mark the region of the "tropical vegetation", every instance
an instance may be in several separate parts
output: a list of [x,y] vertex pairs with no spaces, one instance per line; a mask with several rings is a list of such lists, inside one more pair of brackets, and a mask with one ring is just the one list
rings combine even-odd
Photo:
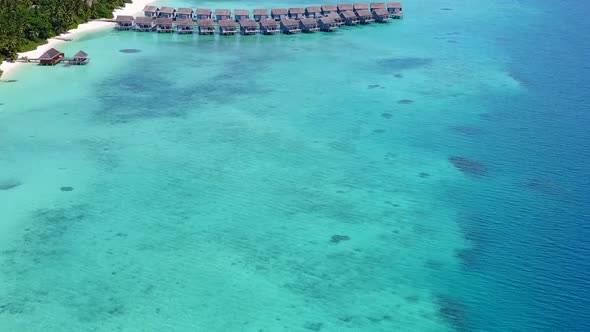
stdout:
[[98,18],[112,18],[112,13],[115,8],[122,6],[132,0],[0,0],[0,60],[6,58],[15,59],[18,52],[31,50],[48,39],[75,27],[79,24]]

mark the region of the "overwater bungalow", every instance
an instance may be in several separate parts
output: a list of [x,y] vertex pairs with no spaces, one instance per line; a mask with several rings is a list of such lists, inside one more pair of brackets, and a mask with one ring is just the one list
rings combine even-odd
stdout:
[[134,17],[132,16],[122,15],[120,15],[115,18],[116,23],[116,29],[121,30],[131,30],[133,27]]
[[143,17],[139,16],[141,17],[136,17],[135,22],[135,30],[140,32],[147,31],[153,31],[155,27],[154,22],[152,17]]
[[278,34],[279,30],[279,24],[276,20],[272,19],[264,19],[260,21],[261,32],[266,35]]
[[156,21],[156,29],[158,33],[169,33],[173,32],[173,18],[169,17],[171,18],[157,18]]
[[155,6],[145,6],[143,10],[144,12],[144,16],[153,18],[157,17],[159,13],[159,9]]
[[269,13],[268,9],[254,9],[253,12],[253,17],[255,21],[260,22],[261,20],[268,19],[269,17]]
[[235,9],[234,12],[234,18],[236,22],[240,22],[240,21],[249,19],[250,18],[250,14],[249,10],[243,9]]
[[301,29],[302,32],[307,33],[311,33],[316,32],[320,30],[317,20],[314,18],[303,18],[299,20],[299,25]]
[[356,13],[357,17],[358,17],[361,24],[368,24],[374,22],[373,15],[367,10],[357,10]]
[[209,9],[197,8],[195,12],[194,19],[197,20],[203,20],[212,19],[212,11]]
[[385,3],[370,3],[370,7],[371,11],[372,11],[376,9],[385,9],[387,8]]
[[64,59],[64,53],[61,52],[54,48],[51,48],[48,50],[39,57],[39,60],[41,65],[55,65],[60,62]]
[[355,25],[359,24],[359,19],[353,11],[348,11],[340,13],[341,18],[343,19],[345,24],[350,26],[351,25]]
[[338,25],[334,20],[332,17],[321,17],[318,21],[321,31],[329,32],[333,32],[337,30],[338,29]]
[[337,7],[337,12],[340,13],[347,11],[353,11],[353,5],[351,4],[338,4]]
[[255,20],[251,19],[243,19],[239,22],[241,34],[244,35],[253,35],[257,33],[258,33],[258,24]]
[[74,65],[85,65],[89,63],[90,59],[88,55],[88,54],[81,50],[75,54],[72,58],[68,60],[68,63]]
[[235,35],[237,31],[236,26],[236,22],[230,19],[228,19],[218,20],[219,32],[222,35]]
[[219,21],[226,20],[231,20],[231,11],[228,9],[216,9],[215,12],[214,17],[215,15],[215,20],[219,22]]
[[342,18],[338,13],[334,12],[331,13],[326,16],[332,18],[337,25],[340,26],[344,24],[344,20]]
[[286,19],[284,19],[280,21],[280,25],[281,29],[284,34],[293,34],[301,32],[298,21],[294,19],[284,18]]
[[288,10],[283,8],[278,8],[280,9],[272,9],[271,12],[271,17],[277,21],[279,21],[283,19],[288,18]]
[[215,25],[214,21],[210,18],[206,18],[208,19],[201,19],[197,20],[198,31],[200,35],[210,35],[215,33]]
[[326,16],[331,13],[336,12],[337,12],[337,6],[335,5],[324,5],[321,7],[322,11],[322,15]]
[[375,21],[375,22],[382,23],[386,23],[390,21],[389,12],[385,9],[376,9],[372,11],[373,17]]
[[179,20],[190,19],[192,20],[193,19],[194,11],[190,8],[179,8],[176,13],[176,19]]
[[304,12],[305,14],[304,8],[289,8],[288,10],[288,14],[291,19],[300,19],[304,17]]
[[390,14],[390,17],[398,19],[401,18],[403,18],[402,3],[400,2],[391,2],[387,4],[387,9]]
[[353,9],[355,12],[361,10],[369,10],[369,6],[368,3],[356,3],[353,5]]
[[321,15],[322,17],[322,11],[320,6],[310,6],[305,9],[305,15],[309,18],[319,18]]
[[194,23],[192,19],[191,18],[179,19],[177,17],[176,23],[176,27],[177,33],[182,34],[192,34],[194,30]]
[[160,18],[170,18],[174,19],[176,15],[176,11],[174,8],[170,7],[161,7],[157,17]]

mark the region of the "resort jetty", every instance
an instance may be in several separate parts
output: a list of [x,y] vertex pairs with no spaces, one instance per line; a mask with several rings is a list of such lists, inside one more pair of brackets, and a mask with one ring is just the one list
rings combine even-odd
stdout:
[[50,48],[45,52],[37,58],[29,58],[25,57],[17,59],[16,61],[22,63],[38,63],[43,66],[54,66],[62,62],[72,65],[85,65],[89,63],[90,59],[87,53],[83,51],[77,52],[73,57],[69,58],[65,57],[64,53],[54,48]]
[[164,33],[190,34],[197,32],[202,35],[213,34],[217,31],[220,35],[254,35],[259,33],[269,35],[280,33],[291,34],[302,32],[310,33],[318,31],[333,32],[345,24],[350,26],[359,24],[384,23],[403,18],[402,2],[390,2],[388,3],[364,3],[344,4],[288,8],[258,9],[251,10],[243,9],[231,9],[181,8],[146,6],[143,11],[144,16],[135,17],[126,15],[117,16],[114,21],[118,30],[153,31]]

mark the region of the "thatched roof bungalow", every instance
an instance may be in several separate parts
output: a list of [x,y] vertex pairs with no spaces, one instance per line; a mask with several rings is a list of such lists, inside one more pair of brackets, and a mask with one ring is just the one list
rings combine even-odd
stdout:
[[288,14],[291,19],[299,19],[304,17],[304,12],[305,14],[304,8],[289,8],[288,10]]
[[353,6],[354,11],[365,10],[369,11],[369,7],[368,3],[355,3]]
[[215,20],[219,22],[219,21],[226,20],[231,20],[231,11],[228,9],[216,9],[215,12],[214,17],[215,15]]
[[81,50],[75,54],[72,59],[69,59],[68,62],[69,64],[78,65],[85,65],[89,63],[90,59],[87,53]]
[[314,18],[303,18],[299,20],[299,25],[300,27],[302,32],[307,33],[312,33],[320,30],[317,20]]
[[288,10],[284,8],[280,8],[276,9],[271,9],[271,18],[275,19],[275,20],[279,21],[283,19],[288,18]]
[[243,35],[253,35],[257,33],[258,31],[258,24],[255,20],[251,19],[244,19],[239,22],[241,33]]
[[385,9],[374,9],[372,13],[375,22],[382,23],[386,23],[390,21],[389,12]]
[[361,24],[368,24],[374,22],[373,15],[367,10],[357,10],[356,13],[357,17],[358,17]]
[[232,35],[236,34],[237,30],[236,26],[236,22],[230,19],[225,19],[218,21],[220,35]]
[[294,19],[291,19],[287,18],[280,21],[280,25],[281,29],[284,34],[293,34],[301,32],[298,21]]
[[353,11],[353,5],[351,4],[338,4],[337,7],[337,12],[340,13],[347,11]]
[[215,30],[215,25],[214,21],[210,18],[206,18],[208,19],[201,19],[197,20],[198,31],[200,35],[207,35],[214,34]]
[[157,18],[156,21],[156,28],[158,33],[168,33],[173,32],[173,18],[169,17],[165,17],[167,18]]
[[176,18],[179,19],[193,19],[194,11],[190,8],[179,8],[176,13]]
[[354,25],[359,24],[359,19],[353,11],[348,11],[340,13],[341,18],[343,19],[345,24],[351,26],[349,25]]
[[133,28],[134,22],[134,17],[132,16],[122,15],[118,15],[115,20],[116,24],[116,29],[121,30],[129,30]]
[[60,62],[64,59],[64,53],[61,52],[54,48],[50,48],[50,49],[43,53],[39,58],[39,60],[41,65],[54,65]]
[[250,17],[250,11],[245,9],[235,9],[234,12],[234,18],[236,22],[240,22],[240,21],[249,19]]
[[272,19],[264,19],[260,21],[261,32],[266,35],[270,35],[275,34],[279,32],[279,24],[276,20]]
[[140,32],[147,31],[153,31],[155,28],[154,21],[152,17],[136,17],[135,20],[135,30]]
[[337,30],[338,29],[338,25],[334,20],[332,17],[321,17],[318,21],[321,31],[329,32],[333,32]]
[[198,8],[197,8],[195,12],[194,18],[197,20],[202,20],[211,19],[212,17],[212,12],[210,9]]
[[192,19],[190,18],[186,18],[184,19],[177,19],[176,22],[176,27],[177,33],[182,34],[192,34],[194,30],[194,23]]
[[158,16],[158,18],[170,18],[174,19],[176,16],[176,11],[174,8],[170,7],[161,7]]
[[310,6],[305,9],[305,15],[310,18],[318,18],[322,15],[322,11],[320,6]]
[[337,12],[337,6],[335,5],[324,5],[320,8],[322,9],[322,14],[326,16],[331,13],[336,12]]
[[334,12],[331,13],[326,16],[332,18],[337,25],[340,26],[344,24],[344,20],[342,18],[338,13]]
[[145,17],[149,17],[154,18],[158,16],[160,10],[155,6],[145,6],[143,10],[144,14]]
[[390,17],[395,18],[403,18],[403,12],[402,3],[400,2],[391,2],[387,3],[387,9],[390,14]]
[[268,19],[270,17],[268,9],[254,9],[253,12],[253,16],[254,20],[258,22],[264,19]]
[[370,3],[370,7],[371,11],[375,10],[376,9],[385,9],[387,8],[385,3]]

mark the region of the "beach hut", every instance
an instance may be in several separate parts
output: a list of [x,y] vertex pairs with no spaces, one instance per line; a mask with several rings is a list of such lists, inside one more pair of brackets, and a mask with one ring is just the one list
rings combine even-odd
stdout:
[[286,9],[281,8],[277,9],[272,9],[271,12],[271,17],[277,21],[279,21],[283,19],[288,18],[288,10]]
[[69,64],[78,65],[85,65],[89,63],[90,59],[88,55],[88,54],[81,50],[75,54],[72,59],[69,59],[68,62]]
[[342,18],[338,13],[334,12],[331,13],[326,16],[332,18],[337,25],[340,26],[344,24],[344,20]]
[[179,8],[176,13],[176,19],[179,20],[190,19],[192,20],[193,19],[194,11],[190,8]]
[[235,9],[234,12],[234,18],[236,22],[240,22],[240,21],[249,19],[250,18],[250,14],[249,10],[243,9]]
[[159,9],[155,6],[145,6],[143,10],[144,12],[144,16],[153,18],[157,17],[159,13]]
[[293,34],[301,32],[298,21],[294,19],[286,18],[280,21],[280,25],[281,29],[284,34]]
[[231,20],[231,11],[228,9],[216,9],[215,12],[215,20],[219,22],[219,21],[226,20]]
[[369,10],[369,6],[368,3],[356,3],[353,5],[353,9],[355,12],[361,10]]
[[60,62],[64,59],[64,53],[61,52],[54,48],[51,48],[48,50],[39,57],[40,64],[43,65],[54,65]]
[[279,23],[273,19],[262,19],[260,22],[261,32],[266,35],[270,35],[275,34],[279,32]]
[[133,16],[121,15],[120,15],[115,18],[116,23],[116,29],[121,30],[129,30],[133,28],[133,24],[134,18]]
[[173,32],[173,18],[169,17],[171,18],[157,18],[156,21],[156,29],[158,33],[169,33]]
[[385,9],[387,8],[385,3],[370,3],[370,7],[371,11],[378,9]]
[[191,18],[179,19],[177,17],[176,23],[176,27],[177,33],[182,34],[192,34],[194,29],[194,24],[192,19]]
[[236,22],[230,19],[224,19],[218,21],[220,35],[235,35],[237,31],[236,26]]
[[317,20],[314,18],[303,18],[299,20],[299,25],[300,27],[302,32],[307,33],[312,33],[320,30]]
[[374,20],[372,14],[367,10],[357,10],[356,13],[357,17],[358,17],[361,24],[368,24],[375,21]]
[[288,10],[288,14],[291,19],[300,19],[304,17],[304,12],[305,14],[304,8],[289,8]]
[[403,18],[402,3],[400,2],[391,2],[387,4],[387,9],[390,14],[390,17],[400,19],[398,18]]
[[269,17],[269,13],[268,9],[254,9],[253,12],[253,16],[255,21],[260,22],[261,20],[268,19]]
[[244,35],[253,35],[257,33],[258,31],[258,24],[255,20],[251,19],[244,19],[239,22],[240,26],[241,34]]
[[135,30],[140,32],[147,31],[153,31],[154,29],[154,22],[152,17],[137,17],[135,20]]
[[174,19],[176,14],[176,10],[174,8],[170,7],[161,7],[157,17],[160,18],[170,18]]
[[337,30],[338,26],[334,19],[330,17],[320,17],[322,18],[318,19],[318,24],[321,30],[322,31],[329,32],[333,32]]
[[197,20],[204,20],[211,19],[212,17],[212,11],[209,9],[197,8],[195,12],[194,18]]
[[372,12],[375,22],[382,23],[386,23],[390,21],[389,12],[385,9],[376,9]]
[[338,4],[337,7],[337,12],[340,13],[347,11],[353,11],[353,5],[351,4]]
[[326,16],[331,13],[336,12],[337,12],[337,6],[335,5],[324,5],[321,7],[322,13],[322,15]]
[[210,18],[206,18],[208,19],[201,19],[197,20],[198,31],[200,35],[207,35],[214,34],[215,30],[215,26],[214,21]]
[[359,24],[359,19],[353,11],[347,11],[340,14],[340,15],[346,25],[354,25]]
[[319,6],[310,6],[305,9],[305,15],[309,18],[319,18],[321,15],[321,7]]

